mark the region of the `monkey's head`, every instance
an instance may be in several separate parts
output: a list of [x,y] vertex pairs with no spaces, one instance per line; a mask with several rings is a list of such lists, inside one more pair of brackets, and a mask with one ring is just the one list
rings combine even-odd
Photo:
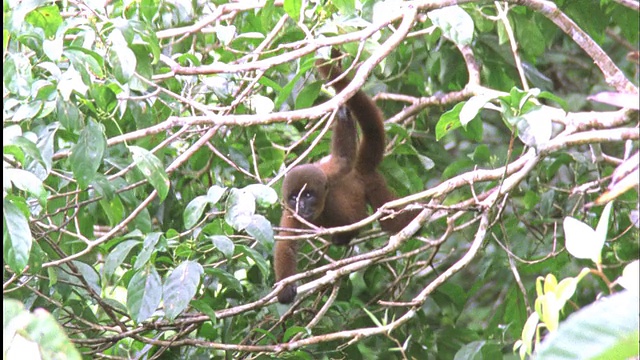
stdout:
[[324,172],[318,167],[312,164],[306,164],[294,167],[285,177],[282,188],[283,199],[289,208],[307,221],[312,221],[318,218],[321,214],[324,208],[327,191],[327,178]]

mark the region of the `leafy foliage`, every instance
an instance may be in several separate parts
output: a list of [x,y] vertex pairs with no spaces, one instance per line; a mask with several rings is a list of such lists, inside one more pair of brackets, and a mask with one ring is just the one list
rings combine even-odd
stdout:
[[[146,358],[457,359],[482,358],[551,357],[573,352],[613,359],[637,356],[637,314],[609,313],[638,303],[638,143],[638,4],[622,1],[511,0],[503,3],[458,1],[456,6],[423,1],[286,1],[193,2],[156,0],[95,2],[5,1],[3,34],[3,284],[4,358]],[[348,248],[332,247],[324,238],[333,230],[312,229],[297,236],[300,246],[299,302],[289,308],[274,303],[272,247],[278,236],[280,178],[294,164],[321,159],[330,149],[330,114],[358,87],[374,97],[387,119],[388,151],[380,170],[401,199],[375,214],[383,217],[407,207],[423,209],[417,221],[399,234],[383,234],[375,222]],[[314,72],[315,59],[327,56],[332,45],[341,49],[354,80],[342,94],[331,94]]]

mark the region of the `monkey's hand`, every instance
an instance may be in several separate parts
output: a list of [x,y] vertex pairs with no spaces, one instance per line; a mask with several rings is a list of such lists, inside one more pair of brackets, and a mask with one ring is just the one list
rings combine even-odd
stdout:
[[288,304],[292,302],[297,294],[297,289],[295,285],[293,284],[288,284],[278,293],[277,297],[278,301],[282,304]]

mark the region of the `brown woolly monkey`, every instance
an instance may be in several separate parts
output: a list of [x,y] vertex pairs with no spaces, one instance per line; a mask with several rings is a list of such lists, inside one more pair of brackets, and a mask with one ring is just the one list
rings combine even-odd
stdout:
[[[331,154],[317,162],[294,167],[285,177],[282,188],[282,197],[285,204],[279,227],[285,228],[278,235],[296,235],[286,229],[303,229],[308,227],[293,216],[292,212],[312,224],[323,227],[332,227],[348,225],[359,221],[368,216],[368,205],[375,209],[396,198],[389,189],[383,176],[377,169],[383,158],[385,145],[385,134],[382,114],[375,103],[360,89],[347,101],[348,111],[343,107],[338,111],[336,124],[333,129]],[[297,241],[280,240],[275,243],[274,263],[276,282],[297,273]],[[351,81],[345,77],[337,78],[343,73],[337,62],[340,54],[335,48],[332,52],[333,61],[318,60],[316,64],[319,72],[323,78],[333,82],[332,86],[340,93]],[[398,214],[380,221],[383,231],[396,232],[402,229],[417,215],[415,211]],[[288,283],[278,295],[278,302],[283,303],[292,303],[296,294],[296,286]],[[358,234],[357,230],[332,235],[332,243],[339,245],[346,245]],[[351,115],[355,116],[361,129],[362,138],[358,146],[356,139],[356,130]]]

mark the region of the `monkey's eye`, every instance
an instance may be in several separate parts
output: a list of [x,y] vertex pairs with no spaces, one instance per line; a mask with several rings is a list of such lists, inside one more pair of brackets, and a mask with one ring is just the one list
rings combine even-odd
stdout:
[[304,192],[303,195],[304,198],[308,199],[313,197],[313,194],[310,192]]

